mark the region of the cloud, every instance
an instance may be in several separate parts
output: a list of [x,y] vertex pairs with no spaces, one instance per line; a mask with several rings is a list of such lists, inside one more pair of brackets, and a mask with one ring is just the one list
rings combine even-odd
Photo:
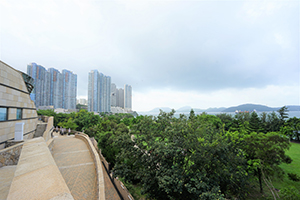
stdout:
[[[228,96],[227,101],[238,96],[232,95],[233,91],[237,93],[253,90],[258,93],[260,89],[272,86],[280,88],[299,84],[299,1],[293,1],[152,1],[58,1],[54,0],[44,1],[15,1],[1,0],[0,5],[0,59],[14,67],[26,73],[26,65],[31,62],[36,62],[47,68],[52,67],[59,69],[69,69],[78,75],[78,96],[87,96],[88,71],[95,69],[112,77],[112,82],[116,83],[119,88],[128,83],[133,86],[133,94],[141,101],[133,100],[137,108],[149,105],[158,105],[160,99],[162,104],[182,95],[192,96],[199,93],[201,99],[206,98],[211,102],[215,102],[209,97],[215,92],[219,95]],[[151,94],[156,94],[155,91],[162,91],[161,97],[167,94],[165,99],[159,98],[151,99]],[[199,100],[195,97],[192,102],[185,98],[180,103],[187,105]],[[272,100],[267,97],[270,93],[266,95],[262,94],[262,98]],[[286,102],[290,102],[294,98],[286,98]],[[142,98],[142,93],[149,98]],[[230,101],[235,103],[235,98]]]

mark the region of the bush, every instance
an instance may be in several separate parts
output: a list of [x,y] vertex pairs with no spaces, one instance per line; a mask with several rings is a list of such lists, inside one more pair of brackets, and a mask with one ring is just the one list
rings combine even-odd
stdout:
[[284,200],[298,200],[300,199],[300,195],[298,190],[293,186],[289,186],[284,188],[280,191],[281,198]]
[[298,182],[300,181],[300,178],[297,174],[293,173],[288,173],[288,176],[290,180]]

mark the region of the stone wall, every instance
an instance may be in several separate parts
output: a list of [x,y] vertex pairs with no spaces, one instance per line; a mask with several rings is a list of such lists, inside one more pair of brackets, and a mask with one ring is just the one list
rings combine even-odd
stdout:
[[4,166],[13,165],[17,165],[21,152],[24,142],[17,144],[13,146],[9,147],[5,149],[0,150],[0,168]]

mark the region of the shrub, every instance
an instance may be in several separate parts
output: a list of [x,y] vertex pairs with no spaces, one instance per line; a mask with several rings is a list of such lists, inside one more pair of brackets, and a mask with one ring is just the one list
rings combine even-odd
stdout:
[[284,200],[298,200],[300,199],[300,195],[298,190],[293,186],[289,186],[284,188],[280,191],[281,198]]
[[290,180],[298,182],[299,180],[300,182],[300,178],[297,174],[293,173],[288,173],[288,176]]

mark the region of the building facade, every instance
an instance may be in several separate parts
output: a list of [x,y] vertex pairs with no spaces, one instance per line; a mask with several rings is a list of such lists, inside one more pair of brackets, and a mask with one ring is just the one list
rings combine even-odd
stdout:
[[77,87],[77,75],[68,70],[62,70],[63,82],[62,102],[62,108],[67,109],[76,109],[76,105]]
[[42,66],[35,63],[30,63],[32,64],[27,65],[27,74],[33,78],[34,80],[34,88],[31,94],[30,95],[31,99],[35,102],[36,107],[47,105],[49,105],[49,91],[46,90],[49,89],[49,88],[47,84],[49,84],[49,75],[46,69]]
[[100,112],[98,113],[106,112],[110,112],[111,110],[111,77],[103,75],[104,74],[100,73],[96,70],[92,70],[89,74],[88,81],[88,111],[91,112]]
[[23,139],[28,139],[32,138],[35,132],[38,120],[35,103],[30,99],[30,93],[34,91],[33,86],[33,79],[29,76],[19,71],[18,71],[1,61],[0,62],[0,102],[0,149],[4,148],[5,144],[8,140],[14,139],[16,130],[15,129],[16,123],[24,123],[23,130]]
[[48,71],[50,74],[50,96],[49,101],[50,99],[50,105],[53,105],[55,109],[56,108],[62,108],[63,106],[62,102],[63,84],[63,77],[59,70],[53,68],[49,68]]
[[116,84],[112,83],[111,84],[111,107],[116,107],[117,105],[117,93],[116,95],[117,91]]
[[117,106],[118,107],[124,108],[124,89],[120,88],[119,88],[117,92],[118,93]]
[[127,83],[124,87],[124,108],[130,110],[132,110],[132,89],[131,85],[127,85]]
[[72,72],[68,70],[62,70],[61,74],[57,69],[49,68],[48,71],[42,66],[35,63],[31,63],[27,65],[27,74],[33,78],[35,87],[30,97],[34,101],[37,108],[40,106],[54,106],[54,108],[76,109],[77,82],[77,75]]

